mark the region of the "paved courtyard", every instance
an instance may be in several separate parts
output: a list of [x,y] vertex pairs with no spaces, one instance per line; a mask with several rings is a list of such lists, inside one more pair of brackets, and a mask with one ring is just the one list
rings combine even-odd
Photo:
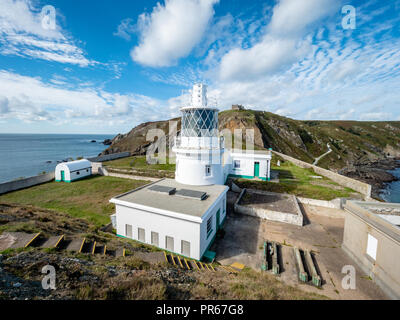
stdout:
[[[235,195],[231,191],[228,197],[228,214],[224,228],[226,232],[224,238],[217,240],[212,249],[217,253],[216,260],[223,264],[230,264],[234,262],[239,262],[260,271],[263,252],[262,248],[264,240],[280,242],[282,259],[280,262],[282,273],[276,277],[290,285],[297,286],[304,290],[322,294],[334,299],[387,299],[384,293],[358,268],[354,262],[341,248],[344,225],[344,211],[340,210],[306,205],[301,206],[306,224],[302,227],[284,223],[262,220],[258,218],[235,214],[232,207],[232,203],[235,199]],[[295,246],[301,249],[312,250],[315,254],[318,269],[322,278],[322,290],[309,284],[305,284],[298,281],[295,261],[293,250]],[[344,276],[341,272],[344,265],[353,265],[356,270],[356,290],[344,290],[341,284]]]

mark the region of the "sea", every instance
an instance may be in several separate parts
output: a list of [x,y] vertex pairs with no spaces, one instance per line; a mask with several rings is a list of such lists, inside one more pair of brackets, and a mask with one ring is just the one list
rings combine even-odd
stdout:
[[[381,198],[387,202],[400,203],[400,180],[398,180],[388,184],[384,190],[382,190],[381,197]],[[391,174],[400,179],[400,167],[393,170],[389,171]],[[400,161],[399,164],[400,166]]]
[[77,134],[0,134],[0,183],[1,183],[24,177],[28,177],[37,175],[43,172],[49,172],[55,169],[58,162],[72,158],[76,160],[79,157],[87,158],[96,156],[108,147],[101,143],[106,139],[112,139],[115,135]]

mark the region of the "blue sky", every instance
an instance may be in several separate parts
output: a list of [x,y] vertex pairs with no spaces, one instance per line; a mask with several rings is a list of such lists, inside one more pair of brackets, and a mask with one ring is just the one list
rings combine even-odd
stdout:
[[[92,0],[78,1],[0,0],[0,133],[122,133],[145,121],[165,120],[179,115],[179,108],[188,102],[188,91],[193,83],[200,81],[208,84],[211,100],[216,102],[221,110],[238,103],[253,109],[269,111],[297,119],[400,120],[400,1],[283,0],[275,1],[217,0],[120,1]],[[356,10],[356,29],[343,29],[343,5],[352,5]],[[55,28],[47,28],[43,23],[42,8],[47,5],[55,7]]]

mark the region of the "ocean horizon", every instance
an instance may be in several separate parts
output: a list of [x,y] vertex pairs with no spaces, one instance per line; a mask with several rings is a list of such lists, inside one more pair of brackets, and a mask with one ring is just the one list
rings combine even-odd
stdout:
[[[106,139],[112,139],[115,135],[105,134],[26,134],[22,133],[18,134],[10,134],[0,133],[0,170],[0,183],[33,176],[37,175],[43,172],[49,172],[55,169],[57,161],[61,161],[71,158],[75,159],[79,157],[83,157],[87,158],[96,156],[108,147],[102,143]],[[93,140],[97,142],[90,142]]]

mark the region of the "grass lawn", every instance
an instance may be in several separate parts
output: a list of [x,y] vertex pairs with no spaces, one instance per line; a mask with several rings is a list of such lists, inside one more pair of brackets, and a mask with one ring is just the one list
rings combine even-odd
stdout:
[[296,166],[286,160],[280,167],[273,165],[271,169],[279,172],[279,183],[241,179],[236,179],[237,183],[240,187],[263,190],[272,192],[293,194],[297,196],[323,200],[331,200],[340,197],[349,197],[358,194],[353,190],[349,188],[343,187],[329,179],[324,177],[321,179],[312,178],[312,176],[319,176],[311,169],[306,169]]
[[163,170],[168,171],[175,172],[175,164],[169,164],[169,158],[166,159],[167,164],[148,164],[146,160],[146,156],[131,156],[133,157],[128,157],[110,161],[104,162],[103,161],[103,165],[114,168],[129,169],[136,169],[159,170]]
[[0,203],[24,205],[32,205],[40,208],[51,209],[60,212],[66,213],[74,217],[82,218],[98,227],[110,223],[109,215],[115,212],[114,205],[108,202],[112,197],[136,188],[142,185],[149,183],[149,181],[123,179],[114,177],[92,176],[92,177],[71,183],[52,182],[13,192],[0,196]]

